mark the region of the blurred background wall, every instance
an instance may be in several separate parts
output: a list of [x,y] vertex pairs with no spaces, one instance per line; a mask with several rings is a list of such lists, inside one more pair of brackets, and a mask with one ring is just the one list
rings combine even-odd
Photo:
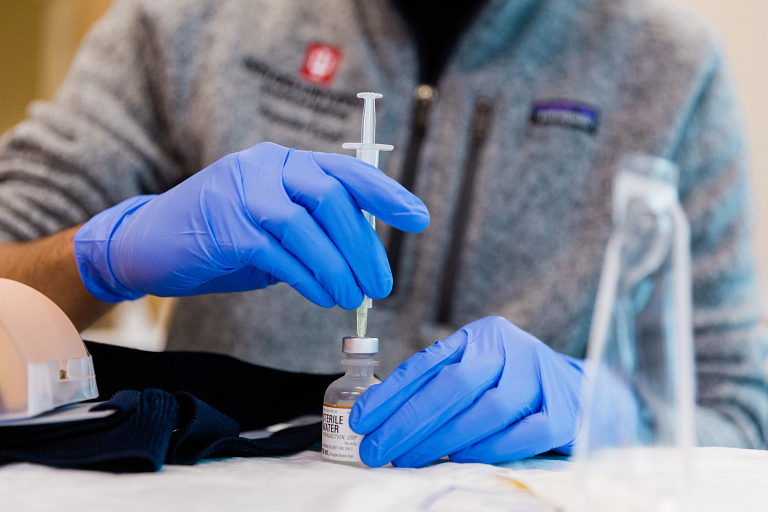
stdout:
[[[66,73],[82,38],[93,24],[106,12],[113,0],[0,0],[0,134],[23,119],[27,104],[36,99],[51,99]],[[86,339],[153,350],[164,349],[167,320],[173,307],[173,300],[148,297],[135,302],[122,304],[82,335]]]
[[0,133],[22,120],[27,104],[34,99],[50,99],[64,77],[80,41],[89,28],[109,7],[111,0],[0,0]]
[[754,239],[763,293],[763,320],[768,324],[768,67],[766,60],[768,53],[768,0],[681,0],[685,3],[703,12],[719,30],[724,42],[726,53],[735,76],[745,117],[751,160],[754,205],[757,211],[757,224]]
[[[35,99],[50,99],[63,78],[80,41],[89,28],[109,7],[111,0],[0,0],[0,134],[22,120],[27,104]],[[768,69],[765,58],[768,47],[768,0],[680,0],[704,13],[721,32],[728,57],[735,74],[745,114],[751,152],[755,204],[758,210],[758,221],[755,242],[764,294],[768,298],[768,182]],[[150,298],[135,304],[121,307],[84,336],[96,339],[160,349],[163,345],[163,325],[173,304],[168,301]],[[764,304],[764,317],[768,322],[768,299]]]

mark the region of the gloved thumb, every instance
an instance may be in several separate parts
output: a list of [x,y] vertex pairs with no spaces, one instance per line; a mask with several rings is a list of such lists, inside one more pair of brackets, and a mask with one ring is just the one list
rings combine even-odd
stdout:
[[223,293],[249,291],[263,288],[280,282],[277,278],[261,270],[251,266],[246,267],[203,283],[183,294],[187,296],[214,293]]
[[349,425],[356,433],[365,435],[379,427],[404,403],[444,368],[461,360],[468,338],[467,330],[463,328],[447,338],[415,354],[403,363],[383,382],[369,388],[355,403],[350,414]]

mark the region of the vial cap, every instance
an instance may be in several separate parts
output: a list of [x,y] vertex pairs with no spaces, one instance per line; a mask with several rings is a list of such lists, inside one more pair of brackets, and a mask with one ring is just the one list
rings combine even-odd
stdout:
[[377,354],[379,342],[378,338],[360,337],[344,337],[342,341],[342,352],[349,354]]

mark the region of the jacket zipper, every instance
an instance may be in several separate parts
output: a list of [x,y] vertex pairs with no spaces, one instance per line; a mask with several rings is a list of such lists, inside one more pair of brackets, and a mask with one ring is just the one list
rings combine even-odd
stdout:
[[[409,191],[413,191],[417,174],[417,168],[422,146],[427,132],[427,128],[433,105],[438,92],[436,87],[424,83],[417,86],[414,90],[415,105],[411,128],[411,136],[408,144],[400,183]],[[402,246],[405,233],[393,228],[388,244],[387,252],[394,283],[392,294],[396,291],[399,281],[398,276],[402,258]]]
[[461,259],[465,235],[469,219],[469,211],[473,194],[480,152],[486,141],[491,117],[492,103],[489,98],[481,97],[476,101],[471,127],[470,145],[463,173],[463,178],[453,221],[449,246],[444,266],[438,294],[437,322],[441,324],[451,324],[453,298],[459,264]]

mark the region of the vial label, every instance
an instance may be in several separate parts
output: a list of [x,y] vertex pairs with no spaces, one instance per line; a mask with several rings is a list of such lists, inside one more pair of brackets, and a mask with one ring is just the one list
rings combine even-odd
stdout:
[[322,456],[327,459],[335,461],[350,462],[361,462],[359,454],[359,444],[362,440],[364,436],[356,434],[348,425],[348,419],[352,407],[323,404],[322,439]]

